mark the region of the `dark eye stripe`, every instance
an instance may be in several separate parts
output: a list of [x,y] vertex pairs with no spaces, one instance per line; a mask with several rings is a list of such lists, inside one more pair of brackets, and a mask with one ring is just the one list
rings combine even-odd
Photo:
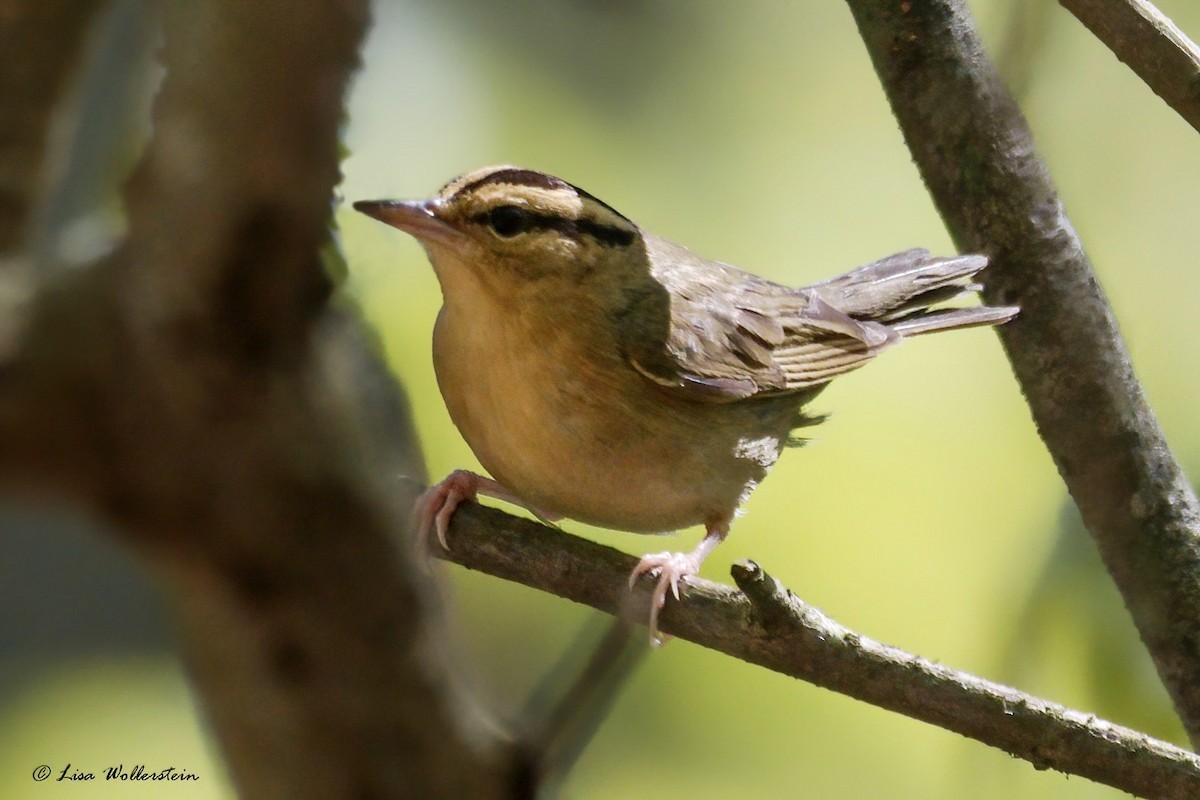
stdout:
[[629,229],[606,225],[589,220],[568,221],[564,220],[575,227],[580,231],[593,237],[602,244],[625,247],[631,245],[635,238],[635,233]]
[[[575,220],[553,215],[527,212],[527,224],[531,229],[553,230],[571,238],[578,238],[582,235],[589,235],[602,244],[610,246],[630,246],[636,237],[634,231],[589,220]],[[489,212],[475,214],[471,220],[478,224],[485,225],[489,224]]]

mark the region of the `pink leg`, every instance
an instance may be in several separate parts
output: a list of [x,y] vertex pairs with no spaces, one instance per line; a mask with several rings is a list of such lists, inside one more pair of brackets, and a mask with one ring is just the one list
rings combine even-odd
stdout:
[[427,489],[415,502],[413,511],[418,541],[424,544],[432,527],[442,548],[449,551],[446,535],[450,519],[457,508],[462,502],[475,500],[478,493],[506,501],[527,509],[543,522],[552,523],[562,517],[532,507],[501,484],[491,479],[466,470],[456,470],[439,483]]
[[707,557],[725,538],[729,530],[731,518],[727,517],[708,524],[706,535],[696,548],[689,553],[666,552],[644,555],[629,577],[631,587],[642,574],[657,574],[657,582],[652,593],[649,626],[652,645],[658,646],[664,641],[657,628],[658,613],[665,604],[668,588],[676,599],[680,599],[679,584],[681,580],[698,574],[702,563]]

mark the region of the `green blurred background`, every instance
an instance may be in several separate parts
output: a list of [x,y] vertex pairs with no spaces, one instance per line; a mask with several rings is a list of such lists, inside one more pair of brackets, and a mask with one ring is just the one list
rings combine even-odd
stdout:
[[[780,282],[803,285],[912,245],[948,252],[952,246],[910,160],[846,8],[842,2],[460,2],[382,2],[350,106],[343,198],[425,197],[458,172],[506,161],[556,174],[591,191],[652,231]],[[978,330],[913,342],[833,384],[813,408],[834,413],[807,448],[787,453],[703,572],[726,582],[731,561],[752,557],[806,600],[863,634],[1182,744],[1186,741],[1036,433],[993,332]],[[109,551],[106,539],[44,510],[6,508],[0,514],[9,560],[0,571],[0,797],[230,797],[167,638],[168,616],[122,554]],[[572,798],[733,797],[1117,798],[1116,791],[1033,767],[954,735],[677,641],[647,657],[572,774],[565,793]],[[988,47],[1018,91],[1036,138],[1120,321],[1144,387],[1177,454],[1194,471],[1200,463],[1200,343],[1193,308],[1200,281],[1192,253],[1200,198],[1200,138],[1067,13],[1049,1],[971,2]],[[441,297],[420,247],[402,234],[344,209],[337,213],[351,272],[346,286],[379,331],[395,371],[411,396],[431,476],[479,466],[447,417],[433,377],[429,337]],[[445,566],[461,649],[484,699],[501,713],[512,713],[593,613],[560,599]],[[120,763],[183,767],[203,780],[173,787],[32,782],[34,767]],[[695,545],[697,529],[668,542],[566,522],[565,528],[635,553]],[[1187,32],[1200,36],[1200,6],[1190,0],[1163,0],[1158,5]]]

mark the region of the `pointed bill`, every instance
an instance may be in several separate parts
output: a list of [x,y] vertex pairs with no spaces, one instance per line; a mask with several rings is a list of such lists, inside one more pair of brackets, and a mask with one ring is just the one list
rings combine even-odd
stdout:
[[406,201],[380,200],[376,201],[356,201],[352,207],[357,211],[412,235],[423,243],[450,245],[458,241],[463,236],[459,230],[442,219],[438,215],[440,203],[436,200]]

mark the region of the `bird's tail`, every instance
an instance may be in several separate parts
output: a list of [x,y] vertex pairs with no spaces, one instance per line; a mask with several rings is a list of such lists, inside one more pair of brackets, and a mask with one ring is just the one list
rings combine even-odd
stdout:
[[942,303],[976,292],[981,288],[973,279],[988,263],[984,256],[970,255],[945,258],[933,257],[925,249],[913,249],[887,257],[811,287],[829,304],[855,320],[881,323],[899,336],[904,337],[967,327],[996,325],[1012,319],[1020,310],[1015,307],[935,307]]

